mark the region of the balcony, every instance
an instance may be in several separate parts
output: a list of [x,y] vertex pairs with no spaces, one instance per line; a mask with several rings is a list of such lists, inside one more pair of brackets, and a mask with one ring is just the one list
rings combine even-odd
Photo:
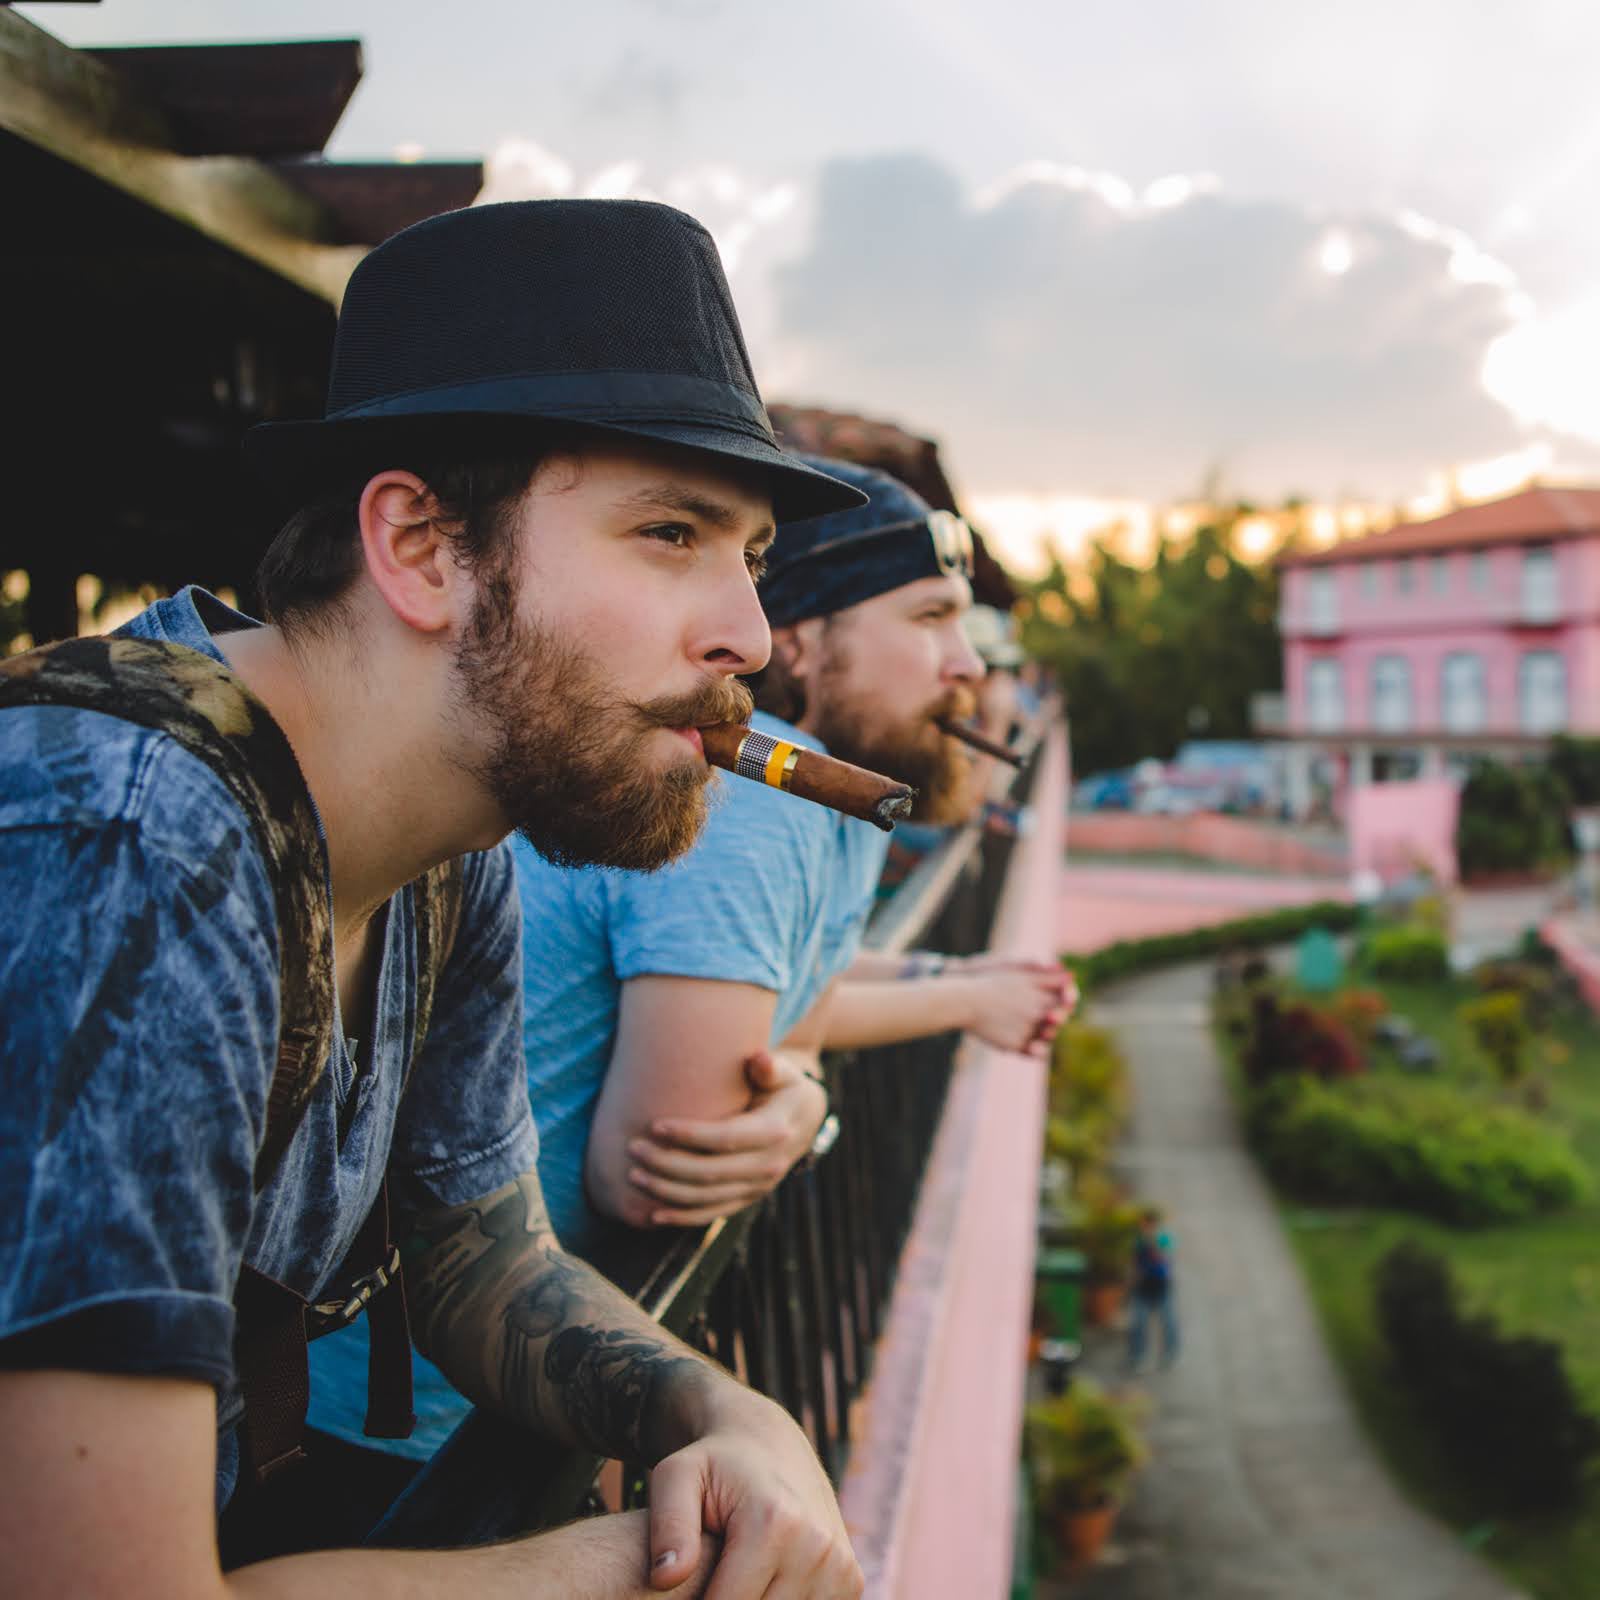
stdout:
[[[836,1484],[872,1597],[1002,1595],[1009,1583],[1044,1097],[1044,1064],[949,1036],[827,1059],[825,1065],[843,1129],[837,1146],[813,1171],[793,1175],[759,1206],[702,1230],[639,1235],[647,1252],[637,1260],[599,1262],[662,1323],[785,1405],[807,1433]],[[1012,840],[973,825],[953,833],[875,913],[866,945],[890,952],[922,946],[959,954],[989,948],[1052,957],[1067,789],[1066,730],[1054,723],[1036,741],[1011,796],[1030,804],[1024,837]],[[559,1453],[499,1419],[473,1412],[390,1512],[371,1542],[411,1548],[477,1544],[564,1522],[597,1505],[600,1461],[582,1452]],[[634,1504],[643,1496],[643,1472],[623,1463],[621,1499]],[[957,1520],[966,1531],[959,1542],[940,1535]]]

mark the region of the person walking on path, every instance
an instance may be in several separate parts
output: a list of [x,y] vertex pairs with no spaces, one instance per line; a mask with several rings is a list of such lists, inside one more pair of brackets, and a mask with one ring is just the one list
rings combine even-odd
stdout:
[[1179,1340],[1172,1276],[1173,1241],[1169,1232],[1162,1228],[1162,1212],[1152,1205],[1142,1210],[1138,1235],[1135,1240],[1128,1334],[1128,1362],[1130,1371],[1137,1371],[1143,1363],[1152,1319],[1159,1324],[1161,1335],[1161,1360],[1169,1367],[1177,1357]]

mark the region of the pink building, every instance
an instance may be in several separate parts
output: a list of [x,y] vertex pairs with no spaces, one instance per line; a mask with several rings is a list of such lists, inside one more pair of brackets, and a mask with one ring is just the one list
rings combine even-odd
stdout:
[[1278,716],[1259,718],[1259,731],[1284,738],[1290,810],[1303,816],[1327,802],[1337,811],[1350,784],[1461,773],[1476,755],[1510,759],[1535,752],[1556,732],[1600,734],[1600,489],[1533,488],[1496,502],[1466,508],[1316,552],[1292,554],[1281,560],[1285,695]]

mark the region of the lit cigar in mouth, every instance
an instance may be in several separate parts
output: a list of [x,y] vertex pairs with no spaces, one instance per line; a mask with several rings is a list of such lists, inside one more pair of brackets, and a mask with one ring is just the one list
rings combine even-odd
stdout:
[[951,718],[940,717],[935,719],[936,725],[946,734],[963,742],[982,753],[1006,762],[1019,769],[1024,764],[1024,758],[1007,746],[992,740],[968,726]]
[[739,723],[721,723],[700,728],[706,760],[715,766],[869,822],[887,832],[909,815],[916,791],[883,775],[773,737]]

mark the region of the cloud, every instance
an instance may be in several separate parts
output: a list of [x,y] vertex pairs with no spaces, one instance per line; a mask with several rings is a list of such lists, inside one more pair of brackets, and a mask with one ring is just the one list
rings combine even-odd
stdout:
[[1139,192],[1109,175],[1035,163],[973,195],[939,163],[911,155],[832,161],[820,177],[809,244],[777,276],[773,367],[784,372],[786,396],[886,414],[941,437],[964,482],[975,487],[1162,496],[1191,490],[1217,465],[1230,486],[1255,494],[1401,493],[1443,463],[1497,454],[1524,441],[1516,417],[1486,392],[1480,377],[1487,348],[1528,310],[1511,274],[1459,232],[1413,214],[1316,216],[1293,204],[1232,198],[1211,177],[1162,179]]

